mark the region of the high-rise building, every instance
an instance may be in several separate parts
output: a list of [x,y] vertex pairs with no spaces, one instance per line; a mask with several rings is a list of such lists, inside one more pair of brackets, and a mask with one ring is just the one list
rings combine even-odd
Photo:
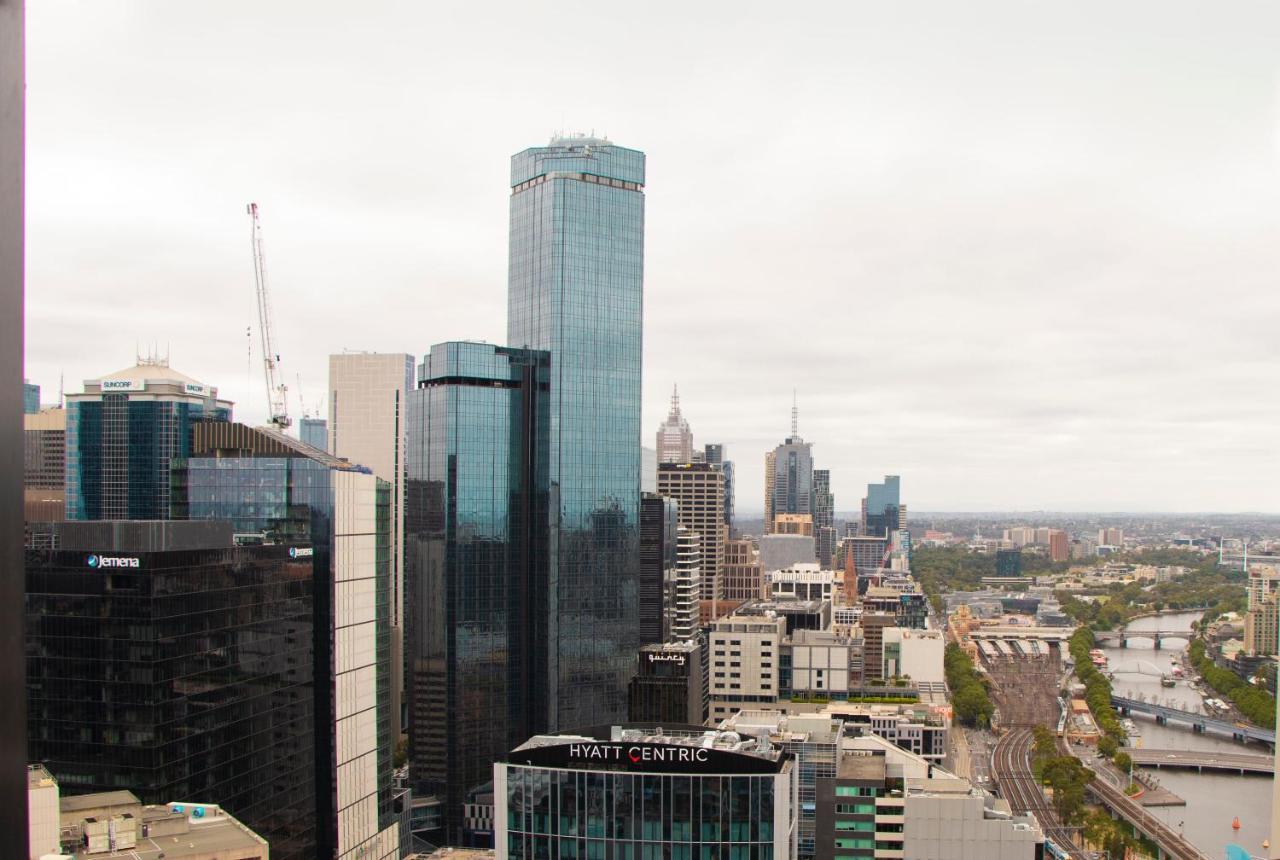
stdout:
[[767,516],[766,529],[774,532],[773,522],[780,514],[799,514],[813,516],[815,504],[812,446],[798,435],[798,411],[793,405],[792,414],[791,434],[766,457],[766,484],[769,497],[766,501]]
[[727,535],[723,517],[724,477],[719,466],[705,463],[680,464],[660,463],[658,469],[658,491],[660,495],[676,500],[678,508],[677,514],[680,524],[701,537],[702,600],[716,600],[723,598],[722,565],[722,548]]
[[807,514],[780,513],[775,516],[773,534],[786,535],[798,535],[810,537],[814,537],[814,525],[812,516]]
[[765,581],[763,565],[750,540],[742,539],[730,539],[725,542],[722,563],[722,579],[724,598],[729,601],[743,601],[759,599],[765,595]]
[[49,408],[38,412],[24,414],[24,519],[28,522],[51,522],[65,520],[65,483],[66,479],[65,458],[66,410],[59,408]]
[[550,482],[557,490],[553,517],[559,530],[553,575],[556,624],[551,636],[552,730],[613,723],[626,716],[628,684],[638,646],[637,596],[645,155],[598,138],[571,137],[515,154],[511,163],[508,344],[550,352]]
[[869,483],[867,494],[863,501],[863,524],[862,535],[887,537],[890,532],[906,527],[905,512],[900,500],[900,476],[888,475],[881,484]]
[[706,720],[708,701],[707,676],[703,641],[696,639],[643,646],[638,654],[637,673],[631,680],[629,690],[629,721],[633,723],[649,723],[655,725],[700,725]]
[[25,414],[34,414],[40,412],[40,403],[41,389],[38,384],[33,384],[24,380],[23,389],[23,408]]
[[81,522],[47,524],[52,549],[27,552],[28,734],[31,755],[61,782],[62,795],[129,788],[146,804],[193,798],[223,806],[270,841],[273,858],[312,858],[318,853],[316,753],[324,726],[317,725],[316,623],[324,614],[316,595],[315,549],[303,534],[294,541],[237,547],[230,521]]
[[814,499],[813,524],[818,563],[824,568],[833,568],[836,536],[834,518],[834,497],[830,485],[830,470],[817,470],[813,471]]
[[1067,533],[1063,530],[1059,529],[1053,529],[1049,531],[1048,540],[1050,559],[1053,562],[1063,562],[1069,560],[1070,547]]
[[406,401],[414,386],[414,358],[406,353],[348,352],[329,356],[328,396],[329,400],[328,443],[324,446],[317,446],[335,456],[366,467],[391,486],[391,659],[392,731],[397,738],[402,732],[406,715],[403,703],[404,677],[404,524],[405,488],[403,480],[407,432]]
[[688,422],[682,415],[679,404],[678,388],[673,388],[670,411],[666,419],[657,431],[656,444],[658,463],[690,463],[694,461],[693,438]]
[[767,451],[765,457],[765,465],[764,510],[763,533],[767,535],[773,532],[774,510],[773,502],[775,481],[776,451]]
[[170,368],[166,359],[139,359],[136,365],[98,379],[86,380],[84,393],[66,395],[66,519],[71,520],[169,519],[170,515],[170,462],[190,455],[193,424],[203,419],[231,420],[232,403],[217,398],[217,389],[199,382]]
[[515,749],[494,770],[496,860],[561,857],[658,858],[738,857],[794,860],[796,841],[796,763],[778,747],[695,726],[644,725],[586,727],[576,734],[536,736]]
[[670,614],[668,610],[668,588],[677,559],[678,506],[674,500],[647,492],[642,494],[640,514],[639,631],[641,645],[658,644],[668,641],[670,634]]
[[815,541],[811,536],[780,534],[763,534],[759,540],[759,557],[765,574],[799,563],[810,562],[815,556]]
[[787,620],[779,615],[743,615],[736,614],[714,620],[709,637],[709,688],[711,717],[718,721],[739,710],[775,703],[778,696],[781,667],[781,643],[787,632]]
[[299,431],[299,437],[301,441],[321,451],[329,452],[329,442],[328,421],[323,418],[303,417],[298,421]]
[[702,590],[701,559],[701,537],[683,526],[678,526],[676,535],[677,551],[677,560],[672,572],[671,592],[672,596],[669,612],[670,641],[687,641],[697,638],[699,631],[699,602]]
[[724,521],[729,537],[735,536],[734,523],[734,465],[733,461],[726,459],[726,450],[724,445],[720,443],[709,443],[704,446],[704,462],[714,465],[719,465],[725,477],[724,506]]
[[1260,657],[1276,655],[1280,644],[1280,595],[1272,590],[1245,612],[1244,643],[1246,653],[1250,656]]
[[655,449],[641,446],[640,453],[641,468],[640,487],[642,492],[656,493],[657,454]]
[[406,534],[410,740],[410,771],[417,792],[442,795],[448,839],[460,842],[467,794],[492,778],[492,765],[518,739],[544,730],[554,716],[556,691],[550,653],[556,630],[556,591],[549,577],[550,554],[555,545],[554,518],[550,513],[549,453],[550,357],[544,352],[469,342],[450,342],[434,346],[419,369],[418,389],[410,392],[408,419]]
[[1123,528],[1113,527],[1106,527],[1098,530],[1097,544],[1119,548],[1123,547],[1124,541],[1124,532]]
[[296,546],[295,558],[309,558],[317,620],[312,631],[315,653],[315,703],[316,721],[314,752],[316,767],[316,856],[366,860],[399,857],[400,819],[408,800],[392,783],[390,612],[391,487],[364,467],[330,456],[276,430],[208,420],[194,424],[190,457],[174,465],[174,519],[229,519],[238,540]]

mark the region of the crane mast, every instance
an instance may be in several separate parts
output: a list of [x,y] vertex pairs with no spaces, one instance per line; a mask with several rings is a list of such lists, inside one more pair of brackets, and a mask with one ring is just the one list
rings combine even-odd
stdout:
[[251,234],[256,290],[269,414],[268,423],[282,431],[291,425],[287,407],[287,387],[280,379],[280,358],[275,348],[272,327],[270,300],[258,207],[256,203],[251,203],[246,207],[251,219]]

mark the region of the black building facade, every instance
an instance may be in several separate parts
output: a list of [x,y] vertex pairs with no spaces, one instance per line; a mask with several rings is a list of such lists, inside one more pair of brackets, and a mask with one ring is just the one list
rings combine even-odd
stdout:
[[669,632],[669,617],[667,611],[667,581],[676,563],[676,536],[678,524],[678,506],[674,500],[647,492],[642,494],[640,509],[640,568],[639,581],[640,643],[646,645],[666,642]]
[[687,724],[696,725],[704,723],[708,712],[708,679],[706,670],[705,645],[701,639],[642,647],[638,655],[637,673],[629,685],[629,721],[639,723],[651,723],[655,725]]
[[[464,808],[469,793],[491,780],[493,763],[526,738],[546,729],[557,702],[549,650],[562,632],[554,610],[559,595],[549,576],[550,551],[556,542],[549,475],[549,355],[543,351],[512,349],[477,343],[452,342],[434,346],[419,370],[418,387],[409,397],[406,466],[405,547],[407,638],[406,697],[409,701],[410,763],[416,793],[443,796],[446,836],[454,845],[464,841]],[[592,534],[610,531],[607,523]]]
[[63,522],[48,526],[55,549],[26,552],[29,743],[31,760],[44,762],[66,795],[128,788],[146,804],[193,798],[223,806],[270,842],[273,858],[304,858],[314,853],[315,810],[313,640],[313,579],[310,560],[284,546],[234,546],[230,522],[140,522]]

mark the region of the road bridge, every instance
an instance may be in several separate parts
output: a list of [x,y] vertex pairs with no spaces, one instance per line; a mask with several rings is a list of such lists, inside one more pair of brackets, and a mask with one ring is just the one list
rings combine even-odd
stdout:
[[1156,843],[1162,855],[1179,860],[1207,860],[1206,856],[1180,835],[1100,775],[1087,784],[1087,790],[1115,815],[1129,822],[1139,833]]
[[1124,752],[1129,755],[1135,766],[1150,768],[1171,768],[1233,772],[1241,774],[1258,774],[1271,775],[1274,771],[1274,760],[1271,756],[1251,754],[1140,748],[1125,748]]
[[1144,631],[1106,631],[1094,633],[1095,642],[1100,645],[1117,645],[1121,648],[1128,648],[1130,640],[1145,639],[1153,639],[1155,650],[1161,650],[1165,639],[1178,639],[1189,643],[1192,634],[1187,630],[1168,630]]
[[1153,716],[1158,724],[1178,724],[1190,726],[1193,731],[1200,733],[1213,732],[1229,736],[1238,741],[1245,742],[1252,741],[1275,746],[1275,729],[1267,729],[1232,722],[1156,704],[1112,695],[1111,704],[1124,715],[1141,714]]

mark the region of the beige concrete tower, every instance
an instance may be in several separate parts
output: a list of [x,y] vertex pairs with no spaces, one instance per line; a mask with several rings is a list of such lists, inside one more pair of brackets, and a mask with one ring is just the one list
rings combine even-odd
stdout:
[[406,436],[405,410],[408,392],[414,387],[414,358],[403,353],[346,353],[329,356],[329,451],[335,456],[366,467],[391,485],[392,531],[390,592],[392,727],[394,737],[398,738],[403,731],[402,710],[404,684],[403,673],[403,605],[404,463]]
[[723,600],[722,562],[724,542],[728,537],[723,515],[724,497],[724,475],[719,466],[705,463],[680,464],[672,463],[659,463],[657,476],[658,494],[677,501],[679,525],[701,536],[701,595],[703,600]]

